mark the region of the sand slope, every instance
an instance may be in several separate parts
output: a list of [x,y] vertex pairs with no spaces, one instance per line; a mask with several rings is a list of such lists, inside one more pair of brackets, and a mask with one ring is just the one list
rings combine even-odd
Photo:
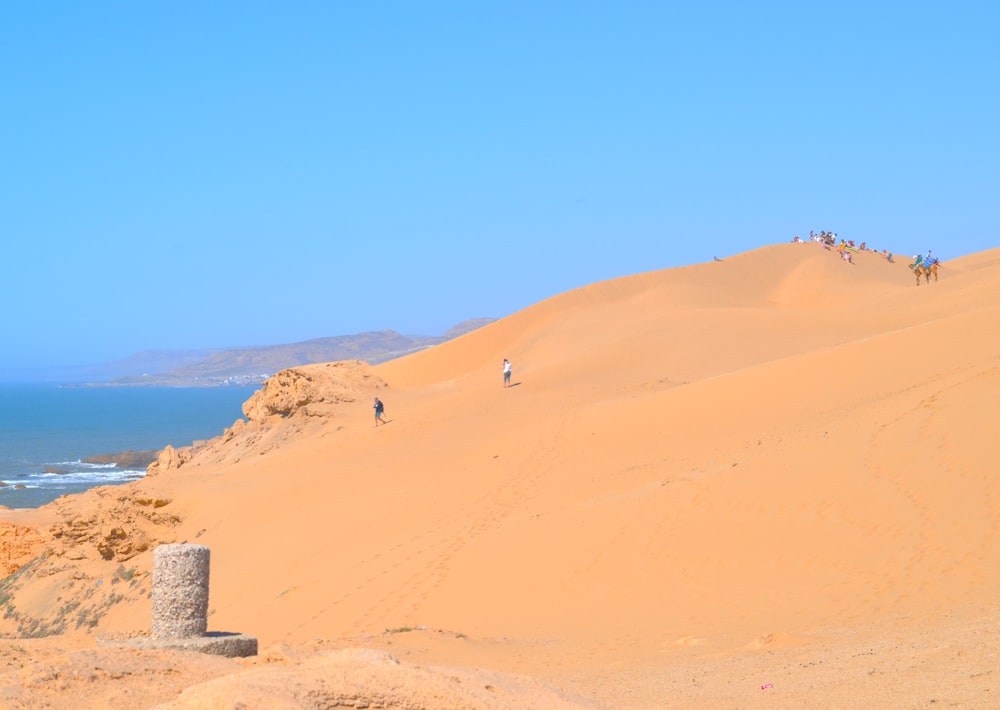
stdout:
[[[1000,588],[1000,480],[988,451],[1000,388],[1000,249],[945,263],[939,282],[917,286],[905,265],[865,251],[850,264],[812,243],[773,245],[724,260],[610,280],[557,296],[440,346],[371,368],[359,363],[297,367],[282,387],[299,398],[280,415],[257,409],[250,424],[132,485],[98,490],[35,512],[7,512],[4,518],[28,526],[57,521],[48,554],[6,584],[18,614],[5,620],[7,634],[22,635],[31,623],[55,626],[55,610],[75,593],[89,614],[82,630],[90,634],[148,631],[150,550],[159,542],[198,541],[213,550],[210,629],[253,633],[262,644],[358,646],[389,651],[408,662],[484,668],[542,680],[553,694],[523,704],[543,708],[561,702],[635,708],[740,706],[898,707],[946,699],[979,708],[995,702]],[[370,400],[376,392],[386,403],[388,426],[373,427]],[[502,389],[501,360],[514,362],[513,388]],[[497,707],[515,706],[519,680]],[[470,694],[467,707],[488,707]]]

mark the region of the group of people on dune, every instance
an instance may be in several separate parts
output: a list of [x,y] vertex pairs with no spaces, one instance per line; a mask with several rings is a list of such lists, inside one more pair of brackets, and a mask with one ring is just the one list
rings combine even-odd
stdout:
[[[842,259],[849,263],[853,263],[852,253],[858,251],[872,251],[879,254],[891,262],[893,261],[893,254],[887,250],[880,250],[870,249],[865,241],[856,246],[854,240],[838,239],[837,234],[823,230],[818,234],[810,230],[809,241],[819,243],[826,249],[837,249]],[[806,243],[801,237],[795,235],[792,241],[796,243]]]

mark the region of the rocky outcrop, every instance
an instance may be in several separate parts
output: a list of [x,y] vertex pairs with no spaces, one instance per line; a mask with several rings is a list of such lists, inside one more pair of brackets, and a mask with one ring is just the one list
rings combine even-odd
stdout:
[[[352,404],[387,385],[373,374],[369,366],[361,361],[345,361],[306,366],[284,370],[268,380],[242,407],[247,420],[238,420],[219,437],[188,447],[166,446],[148,467],[147,476],[161,475],[198,459],[210,462],[235,461],[251,452],[261,454],[300,432],[302,423],[340,416],[340,407]],[[48,531],[55,544],[49,552],[57,556],[84,559],[125,560],[148,549],[154,543],[169,542],[170,535],[167,531],[177,520],[165,508],[169,502],[144,494],[139,483],[97,489],[56,501],[62,520]],[[92,458],[93,461],[137,462],[148,460],[154,451],[135,451]],[[6,553],[12,564],[21,557],[12,548]],[[10,546],[0,545],[0,553]]]
[[247,420],[238,420],[219,437],[188,447],[177,449],[167,446],[147,471],[147,476],[161,475],[195,460],[210,463],[233,463],[250,454],[260,455],[280,445],[282,441],[299,434],[304,427],[333,420],[342,415],[344,406],[350,406],[388,385],[373,373],[369,365],[360,361],[341,361],[286,369],[269,378],[242,406]]
[[7,558],[7,576],[0,581],[0,636],[39,637],[96,627],[106,615],[123,604],[130,607],[141,603],[149,594],[149,575],[143,564],[133,559],[162,543],[174,542],[179,519],[170,509],[170,500],[146,493],[138,483],[134,485],[108,486],[93,489],[77,496],[65,496],[53,502],[59,518],[46,529],[30,530],[6,527],[0,535],[0,549]]
[[125,486],[111,486],[94,490],[85,508],[68,502],[60,506],[63,519],[51,526],[52,543],[48,551],[50,555],[71,559],[101,559],[111,561],[124,562],[158,544],[172,541],[172,528],[180,521],[169,509],[170,500],[151,496],[138,489]]
[[147,467],[147,476],[152,476],[167,470],[179,468],[185,462],[190,459],[192,447],[185,447],[178,449],[168,444],[159,454],[156,460]]
[[100,464],[115,464],[117,467],[125,469],[145,469],[152,463],[156,461],[160,452],[157,450],[131,450],[121,452],[98,455],[89,457],[82,459],[83,463]]
[[42,533],[30,527],[7,522],[0,522],[0,571],[3,577],[9,575],[18,569],[36,556],[46,539]]
[[[58,519],[45,530],[13,526],[0,529],[0,562],[6,565],[7,578],[0,581],[0,635],[41,636],[98,625],[104,616],[121,605],[134,605],[149,597],[149,573],[137,557],[163,543],[175,543],[180,519],[154,479],[188,464],[234,463],[249,455],[262,455],[303,434],[309,427],[322,427],[344,415],[344,408],[355,408],[358,401],[387,386],[364,362],[352,361],[319,364],[284,370],[273,377],[243,405],[247,420],[239,419],[222,436],[184,448],[165,447],[148,467],[145,479],[127,484],[94,488],[79,495],[65,496],[52,503]],[[26,589],[60,589],[62,604],[29,608],[18,602],[19,594]]]
[[251,422],[259,422],[275,416],[285,418],[297,416],[314,417],[331,415],[337,405],[356,402],[361,393],[384,387],[385,383],[372,374],[368,366],[360,361],[344,361],[283,370],[268,380],[243,406],[243,412]]

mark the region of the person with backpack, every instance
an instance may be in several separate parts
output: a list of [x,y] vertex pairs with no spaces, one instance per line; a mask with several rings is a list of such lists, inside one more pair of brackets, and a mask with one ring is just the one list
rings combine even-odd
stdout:
[[384,406],[381,400],[376,396],[374,399],[374,406],[375,426],[387,423],[382,418],[384,411]]

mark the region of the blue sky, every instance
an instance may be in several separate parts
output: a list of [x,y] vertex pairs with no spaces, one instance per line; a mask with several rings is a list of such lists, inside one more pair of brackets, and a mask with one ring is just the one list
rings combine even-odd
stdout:
[[710,260],[823,229],[899,253],[933,250],[945,259],[998,246],[1000,202],[1000,4],[985,2],[762,2],[424,2],[7,3],[1,8],[0,221],[6,269],[0,287],[6,311],[0,371],[108,362],[142,350],[265,345],[382,329],[432,336],[469,317],[502,317],[557,293],[607,278]]

